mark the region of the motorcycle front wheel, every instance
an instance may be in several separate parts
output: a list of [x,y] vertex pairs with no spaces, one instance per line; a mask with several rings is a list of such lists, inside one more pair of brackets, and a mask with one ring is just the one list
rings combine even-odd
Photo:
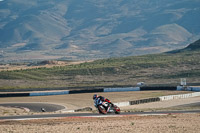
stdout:
[[107,114],[107,110],[101,105],[99,105],[98,108],[99,113],[103,114]]

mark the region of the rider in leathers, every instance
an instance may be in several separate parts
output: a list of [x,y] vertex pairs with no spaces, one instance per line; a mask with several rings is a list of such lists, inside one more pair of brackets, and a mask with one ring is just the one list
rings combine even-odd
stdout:
[[103,102],[108,102],[110,106],[114,106],[113,105],[110,100],[105,98],[101,96],[99,96],[95,94],[93,97],[94,103],[94,105],[96,108],[100,100]]

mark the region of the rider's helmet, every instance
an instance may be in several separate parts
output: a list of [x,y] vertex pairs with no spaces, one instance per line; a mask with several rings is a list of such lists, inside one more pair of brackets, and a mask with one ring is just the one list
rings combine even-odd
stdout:
[[97,98],[97,94],[94,94],[93,96],[93,100]]

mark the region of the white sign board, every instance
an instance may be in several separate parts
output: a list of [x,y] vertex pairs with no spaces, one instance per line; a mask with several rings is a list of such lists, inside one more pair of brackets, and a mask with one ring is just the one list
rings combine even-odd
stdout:
[[186,78],[181,78],[181,83],[179,83],[183,86],[186,86],[187,82],[186,84]]

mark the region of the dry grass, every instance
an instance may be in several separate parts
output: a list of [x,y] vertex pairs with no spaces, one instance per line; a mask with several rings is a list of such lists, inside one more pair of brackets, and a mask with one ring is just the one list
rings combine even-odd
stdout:
[[82,87],[87,86],[91,87],[102,86],[135,86],[139,82],[144,82],[148,85],[156,84],[161,85],[171,85],[175,86],[180,84],[180,78],[187,78],[187,83],[199,84],[200,76],[200,72],[199,68],[200,66],[200,62],[197,57],[200,55],[200,51],[186,51],[186,52],[170,54],[159,54],[140,56],[120,58],[113,58],[93,61],[89,63],[80,63],[76,65],[54,66],[50,68],[27,69],[25,70],[6,71],[0,72],[0,89],[33,88],[46,88],[69,87]]
[[40,68],[45,68],[43,67],[48,68],[50,68],[60,66],[74,65],[79,64],[86,62],[92,62],[90,61],[53,61],[57,63],[51,63],[53,64],[49,63],[50,64],[46,63],[48,64],[34,65],[28,66],[28,63],[16,64],[4,64],[0,65],[0,71],[6,71],[21,70],[33,69]]

